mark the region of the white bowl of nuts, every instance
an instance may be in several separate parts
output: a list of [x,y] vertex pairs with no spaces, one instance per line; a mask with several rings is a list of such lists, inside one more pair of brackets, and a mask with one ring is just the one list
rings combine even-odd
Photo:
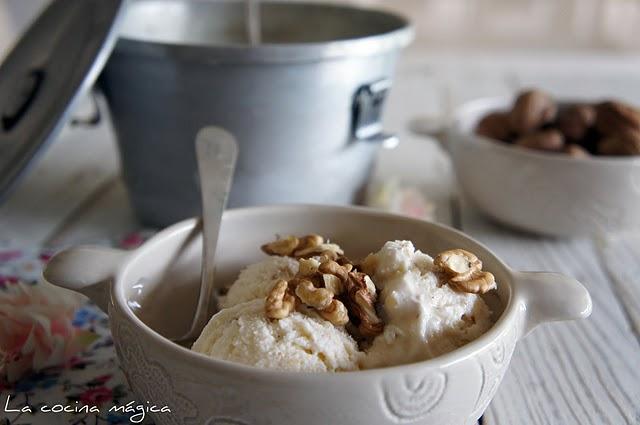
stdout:
[[476,100],[463,105],[458,111],[446,139],[460,185],[467,196],[478,208],[496,221],[531,232],[555,236],[585,236],[604,232],[640,229],[640,112],[631,106],[615,101],[592,103],[568,101],[556,102],[548,94],[533,90],[524,92],[515,98],[489,98]]
[[[583,318],[591,313],[591,300],[585,288],[574,279],[551,273],[516,272],[508,267],[485,247],[454,229],[428,222],[359,208],[322,206],[277,206],[225,211],[217,251],[216,284],[233,283],[218,311],[193,345],[181,346],[162,336],[157,330],[190,324],[200,280],[201,239],[195,218],[165,229],[133,252],[92,248],[73,248],[52,257],[43,275],[52,283],[84,293],[109,312],[111,329],[121,366],[139,399],[171,409],[153,414],[157,424],[247,425],[305,423],[310,425],[427,423],[435,425],[475,424],[493,397],[506,370],[517,341],[542,322]],[[432,329],[426,339],[414,338],[416,328]]]

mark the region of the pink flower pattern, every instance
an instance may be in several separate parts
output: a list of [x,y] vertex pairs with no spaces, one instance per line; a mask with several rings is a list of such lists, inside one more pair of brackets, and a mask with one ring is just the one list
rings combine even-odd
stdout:
[[[0,372],[0,402],[3,407],[9,396],[9,407],[15,410],[27,405],[34,407],[34,413],[0,413],[0,425],[50,425],[53,420],[61,424],[88,425],[129,424],[130,420],[126,415],[110,413],[108,408],[137,400],[118,365],[106,315],[93,304],[75,295],[63,294],[40,281],[41,267],[51,258],[52,250],[26,250],[3,246],[0,241],[0,349],[0,362],[4,362],[4,372]],[[56,403],[70,405],[87,403],[100,407],[100,413],[72,413],[55,416],[37,411],[41,406]],[[115,244],[127,250],[140,245],[151,233],[138,231]],[[143,424],[153,424],[149,417]]]
[[0,364],[0,372],[5,372],[8,382],[14,382],[29,372],[38,371],[50,367],[64,364],[73,356],[93,342],[90,334],[73,326],[72,322],[76,309],[82,304],[82,299],[79,295],[58,289],[44,282],[35,285],[18,281],[8,286],[0,293],[0,351],[4,354]]

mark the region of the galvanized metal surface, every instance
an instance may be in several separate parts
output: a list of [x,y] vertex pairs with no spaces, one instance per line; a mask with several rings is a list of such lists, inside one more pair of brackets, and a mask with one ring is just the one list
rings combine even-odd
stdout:
[[354,97],[360,88],[391,77],[399,50],[411,40],[411,29],[405,20],[394,15],[348,7],[313,5],[266,3],[262,5],[263,45],[249,47],[244,30],[244,11],[241,4],[147,0],[134,3],[126,16],[120,40],[102,75],[101,83],[110,105],[121,153],[124,174],[134,206],[140,219],[148,224],[165,225],[199,213],[199,193],[197,185],[195,155],[191,142],[200,128],[211,125],[228,129],[238,141],[240,153],[229,203],[229,207],[284,202],[352,203],[368,177],[373,158],[379,144],[356,141],[352,134]]

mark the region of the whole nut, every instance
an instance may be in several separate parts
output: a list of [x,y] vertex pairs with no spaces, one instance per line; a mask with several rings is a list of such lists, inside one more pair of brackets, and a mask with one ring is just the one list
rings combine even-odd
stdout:
[[510,130],[509,113],[507,112],[493,112],[483,117],[478,123],[475,129],[475,133],[478,135],[501,141],[508,141],[509,139],[511,128]]
[[596,126],[599,131],[606,136],[615,135],[629,131],[635,130],[640,131],[640,111],[637,109],[625,103],[614,101],[609,101],[601,103],[597,107],[597,111]]
[[555,129],[547,129],[523,136],[516,140],[515,144],[522,147],[539,150],[548,151],[561,151],[564,145],[564,138],[561,132]]
[[520,135],[524,135],[538,129],[544,125],[551,122],[555,119],[557,112],[557,107],[551,96],[539,90],[529,90],[520,94],[516,100],[509,116],[510,125],[511,129]]
[[627,155],[640,155],[640,130],[630,130],[606,137],[601,140],[598,145],[598,153],[604,155],[620,156]]
[[578,104],[570,106],[565,109],[560,111],[558,119],[558,129],[562,132],[566,139],[575,142],[581,141],[586,135],[590,128],[595,125],[596,117],[596,109],[594,106],[585,104]]
[[579,158],[586,158],[591,156],[591,154],[585,149],[581,146],[573,143],[565,146],[563,152],[567,154],[572,157]]

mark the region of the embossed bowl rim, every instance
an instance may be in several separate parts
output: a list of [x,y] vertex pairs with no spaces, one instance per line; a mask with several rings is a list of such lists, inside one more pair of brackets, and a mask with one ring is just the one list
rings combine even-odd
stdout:
[[[454,114],[454,120],[448,131],[447,138],[452,137],[460,141],[477,143],[488,149],[495,149],[507,155],[519,156],[534,161],[548,161],[571,166],[598,167],[615,167],[628,166],[632,169],[638,167],[640,173],[640,155],[630,156],[598,156],[594,155],[584,158],[555,153],[548,153],[509,145],[501,141],[483,136],[477,135],[473,132],[477,119],[488,113],[503,110],[513,104],[514,96],[500,96],[498,97],[488,97],[472,100],[461,105]],[[558,103],[563,104],[584,102],[589,100],[574,98],[561,98]],[[444,139],[445,148],[451,142]]]
[[118,272],[111,290],[113,304],[131,323],[175,355],[206,371],[274,381],[290,382],[301,380],[352,380],[358,377],[366,378],[398,373],[424,372],[426,368],[437,369],[446,367],[475,355],[490,345],[518,325],[517,316],[520,310],[526,308],[526,304],[515,300],[513,286],[513,271],[484,245],[461,232],[445,225],[378,211],[367,208],[350,206],[294,205],[276,205],[227,210],[225,216],[255,215],[281,213],[303,212],[307,208],[323,209],[327,212],[347,212],[390,220],[396,220],[409,222],[424,230],[431,229],[448,233],[474,246],[481,258],[491,257],[497,266],[503,269],[504,275],[509,276],[509,281],[498,284],[508,286],[508,296],[502,313],[490,329],[475,340],[453,351],[429,360],[381,368],[331,373],[321,372],[303,372],[272,370],[211,358],[181,346],[167,339],[152,329],[139,319],[128,306],[122,284],[124,276],[131,265],[146,255],[146,251],[154,245],[162,244],[164,240],[194,227],[196,219],[188,219],[166,228],[150,239],[140,248],[132,252]]

